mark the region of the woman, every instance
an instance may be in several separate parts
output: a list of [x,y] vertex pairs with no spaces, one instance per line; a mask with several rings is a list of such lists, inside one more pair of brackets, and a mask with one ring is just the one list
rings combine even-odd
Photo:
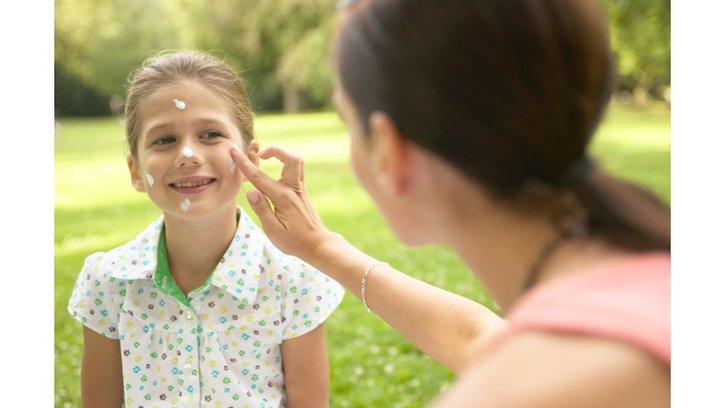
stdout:
[[669,304],[670,232],[669,209],[647,191],[603,173],[590,160],[586,149],[608,102],[613,68],[606,24],[596,0],[455,0],[359,0],[348,5],[340,18],[335,40],[336,86],[334,101],[349,130],[352,168],[398,237],[408,245],[439,243],[452,247],[490,291],[507,318],[502,319],[479,304],[413,279],[357,250],[322,224],[305,190],[303,160],[273,146],[259,155],[264,159],[275,157],[284,163],[281,180],[274,181],[237,153],[232,153],[237,165],[257,189],[247,195],[267,234],[280,249],[299,257],[334,278],[424,352],[459,374],[461,379],[433,404],[440,407],[494,406],[619,407],[665,406],[669,404],[670,345]]

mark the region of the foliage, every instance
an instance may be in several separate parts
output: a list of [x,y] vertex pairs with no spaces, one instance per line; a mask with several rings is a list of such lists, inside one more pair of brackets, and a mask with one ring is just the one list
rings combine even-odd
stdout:
[[617,55],[620,79],[617,86],[621,89],[631,89],[636,86],[640,86],[653,90],[661,86],[670,85],[670,0],[602,0],[610,22],[612,43]]
[[324,91],[330,89],[330,71],[327,67],[330,29],[330,23],[334,17],[334,2],[330,0],[277,0],[273,2],[252,0],[182,0],[176,3],[172,13],[182,21],[193,47],[205,50],[224,50],[228,61],[233,67],[241,71],[242,75],[251,86],[250,92],[256,107],[266,109],[279,109],[283,107],[282,93],[285,86],[294,88],[294,92],[303,92],[314,106],[319,107],[327,103],[330,94]]
[[[240,73],[247,83],[255,110],[296,111],[328,107],[332,88],[332,76],[330,46],[336,12],[334,0],[55,0],[55,60],[63,75],[58,77],[61,89],[69,89],[81,82],[106,97],[123,94],[127,75],[145,59],[164,49],[199,49],[224,58]],[[610,21],[612,41],[618,59],[619,73],[617,88],[630,90],[639,87],[655,90],[670,83],[670,0],[601,0]],[[64,92],[56,97],[57,110],[71,115],[94,113],[93,109],[83,112],[65,105],[76,103],[69,93]]]
[[110,114],[108,101],[109,97],[87,83],[76,75],[68,72],[64,65],[57,62],[54,65],[54,83],[55,85],[54,94],[56,110],[55,114],[57,117],[76,116],[105,116]]
[[124,94],[125,83],[130,71],[154,53],[166,49],[181,48],[183,45],[176,34],[175,22],[168,18],[168,5],[167,1],[131,0],[56,0],[55,17],[55,60],[67,70],[98,90],[105,95]]

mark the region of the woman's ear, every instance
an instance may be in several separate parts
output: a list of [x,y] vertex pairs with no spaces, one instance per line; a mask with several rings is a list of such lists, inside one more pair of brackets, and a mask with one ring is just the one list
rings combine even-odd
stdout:
[[142,178],[141,171],[138,166],[136,160],[130,153],[127,157],[127,165],[130,173],[132,185],[135,190],[139,192],[146,193],[146,188]]
[[382,112],[376,111],[369,118],[369,125],[372,141],[372,164],[376,179],[380,187],[386,190],[392,195],[400,195],[406,191],[411,176],[410,172],[411,166],[411,144],[400,132],[396,125],[388,115]]

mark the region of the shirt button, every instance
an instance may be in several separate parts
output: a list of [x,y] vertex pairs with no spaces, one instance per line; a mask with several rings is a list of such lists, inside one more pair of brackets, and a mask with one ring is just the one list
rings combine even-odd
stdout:
[[184,370],[188,370],[191,369],[192,365],[191,363],[187,363],[183,365]]
[[188,311],[186,316],[187,320],[192,320],[194,316],[192,311]]

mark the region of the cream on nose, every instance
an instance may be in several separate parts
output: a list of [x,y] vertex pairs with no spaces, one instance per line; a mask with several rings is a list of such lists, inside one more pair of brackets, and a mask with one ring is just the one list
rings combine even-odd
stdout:
[[190,148],[186,147],[185,147],[182,152],[182,155],[187,158],[191,158],[194,154],[194,153]]

